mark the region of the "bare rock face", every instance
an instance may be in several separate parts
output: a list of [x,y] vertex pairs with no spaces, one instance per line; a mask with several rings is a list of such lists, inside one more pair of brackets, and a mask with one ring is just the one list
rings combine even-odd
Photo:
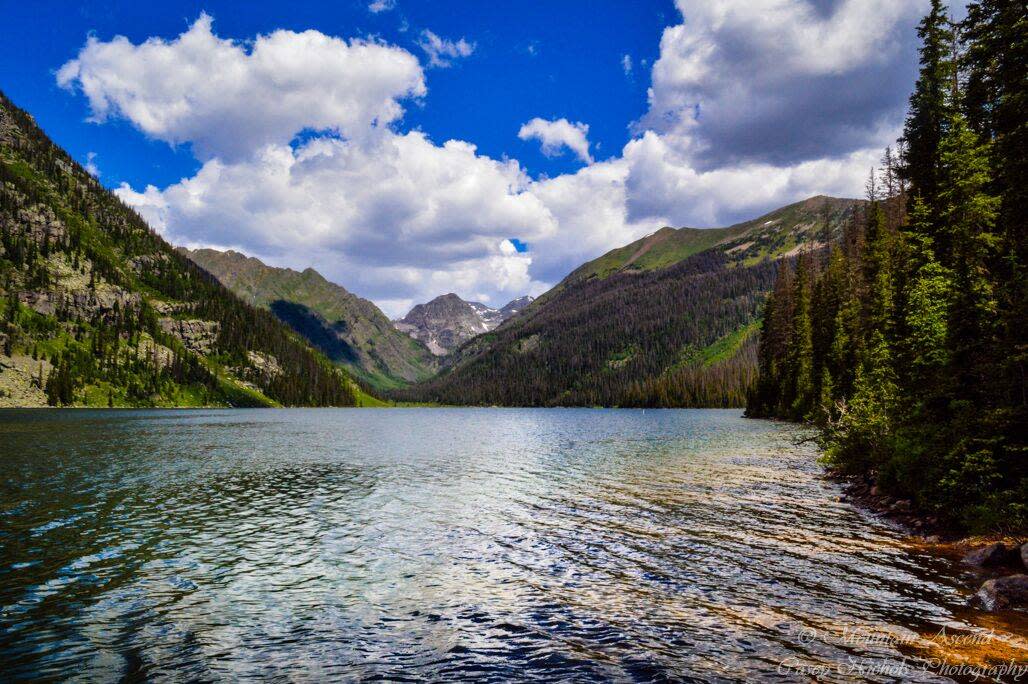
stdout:
[[276,358],[272,355],[257,351],[248,351],[247,355],[254,370],[269,377],[276,377],[282,374],[282,369]]
[[445,355],[469,339],[490,329],[479,311],[455,294],[451,293],[436,298],[427,303],[416,305],[399,323],[398,328],[424,343],[436,355]]
[[130,306],[137,306],[142,298],[136,293],[130,293],[119,289],[107,287],[93,290],[64,291],[60,290],[30,291],[20,292],[18,296],[21,303],[43,315],[54,315],[60,308],[72,315],[88,319],[98,312],[105,313],[112,312],[116,304],[123,310]]
[[467,302],[454,293],[438,296],[428,303],[416,305],[403,319],[393,322],[396,328],[421,341],[436,355],[446,355],[471,338],[494,329],[507,319],[517,314],[533,300],[530,296],[521,297],[510,302],[501,309],[495,309],[479,302]]
[[170,261],[168,255],[159,253],[137,256],[129,260],[129,264],[135,273],[144,273]]
[[1020,574],[993,579],[985,582],[971,600],[972,605],[991,612],[1000,610],[1013,609],[1023,610],[1028,609],[1028,575]]
[[38,244],[47,241],[52,243],[65,236],[66,232],[64,225],[50,207],[36,204],[19,210],[18,214],[17,227],[25,233],[30,239]]
[[[0,408],[27,407],[41,407],[47,405],[47,399],[43,387],[52,367],[49,361],[35,360],[28,356],[20,355],[13,357],[7,357],[0,351]],[[5,335],[0,334],[0,349]]]
[[189,350],[205,355],[210,353],[217,338],[220,328],[218,322],[194,319],[190,320],[179,320],[171,318],[160,318],[159,323],[164,331],[179,338]]

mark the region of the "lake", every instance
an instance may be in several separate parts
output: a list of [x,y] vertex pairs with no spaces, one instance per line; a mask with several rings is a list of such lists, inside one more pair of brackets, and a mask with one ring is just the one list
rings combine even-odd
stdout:
[[1006,645],[1017,641],[1009,624],[977,616],[963,608],[972,580],[960,565],[927,553],[891,525],[839,500],[840,487],[824,478],[813,448],[795,426],[742,419],[738,410],[437,409],[93,411],[0,411],[0,661],[7,678],[192,681],[370,679],[751,680],[936,680],[927,659],[939,654],[938,632],[981,634]]

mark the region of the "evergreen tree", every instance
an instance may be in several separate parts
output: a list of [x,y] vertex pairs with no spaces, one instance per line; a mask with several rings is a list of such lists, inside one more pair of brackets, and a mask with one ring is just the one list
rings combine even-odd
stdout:
[[953,245],[952,254],[936,254],[940,262],[953,270],[957,296],[953,304],[948,334],[952,375],[968,401],[980,401],[987,385],[989,341],[993,338],[996,304],[993,281],[987,267],[1000,244],[993,230],[1000,200],[986,192],[990,181],[987,144],[980,144],[960,114],[954,114],[940,146],[940,184],[938,214],[942,220],[948,244]]
[[[938,1],[920,26],[922,65],[905,131],[904,174],[912,184],[911,195],[890,176],[891,152],[886,151],[881,198],[876,176],[871,178],[866,221],[847,232],[841,251],[815,279],[812,303],[814,373],[820,380],[809,418],[821,422],[820,440],[830,464],[874,480],[884,490],[965,529],[1015,531],[1028,529],[1028,409],[1026,405],[1025,367],[1028,357],[1025,276],[1025,155],[1028,120],[1024,115],[1028,85],[1028,21],[1023,1],[981,0],[972,4],[963,27],[963,78],[958,80],[947,45],[950,35]],[[762,399],[791,391],[796,373],[782,373],[771,353],[761,353],[758,384],[750,405],[762,415],[796,418],[789,408]],[[777,287],[767,305],[762,336],[772,336],[779,326],[784,295]],[[792,339],[791,356],[801,355],[801,340]],[[761,351],[776,347],[761,338]]]
[[811,311],[812,286],[814,262],[809,254],[804,254],[798,261],[793,295],[794,309],[789,349],[789,372],[791,379],[786,400],[790,417],[798,420],[803,419],[812,408],[815,397]]
[[921,196],[928,206],[933,206],[938,186],[938,150],[950,112],[949,92],[951,91],[954,65],[951,58],[953,35],[942,0],[931,0],[930,10],[919,25],[918,34],[921,40],[919,76],[912,96],[903,135],[905,153],[901,174],[910,183],[912,195]]

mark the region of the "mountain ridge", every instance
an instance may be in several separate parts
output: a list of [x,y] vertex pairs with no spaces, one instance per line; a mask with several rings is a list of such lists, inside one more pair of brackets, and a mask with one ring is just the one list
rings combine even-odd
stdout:
[[354,405],[365,398],[353,380],[271,315],[246,304],[152,231],[140,216],[102,186],[38,127],[33,118],[0,93],[0,366],[0,405],[195,406]]
[[764,298],[774,280],[778,261],[791,258],[804,249],[816,250],[840,238],[843,225],[854,218],[864,201],[816,196],[775,210],[754,219],[720,229],[662,229],[583,264],[506,325],[467,341],[454,351],[449,365],[437,377],[399,393],[400,398],[453,404],[653,406],[743,406],[756,372],[756,331]]
[[300,271],[288,268],[271,266],[254,257],[232,250],[194,249],[178,248],[181,252],[210,272],[232,291],[253,305],[268,309],[306,338],[332,360],[378,390],[429,378],[436,369],[436,359],[421,343],[399,332],[375,304],[350,292],[310,267]]
[[428,302],[415,305],[404,317],[393,322],[397,329],[424,343],[436,356],[445,356],[462,344],[475,337],[493,330],[509,319],[517,315],[533,301],[532,297],[525,295],[512,300],[499,309],[477,302],[464,300],[452,292],[434,298]]

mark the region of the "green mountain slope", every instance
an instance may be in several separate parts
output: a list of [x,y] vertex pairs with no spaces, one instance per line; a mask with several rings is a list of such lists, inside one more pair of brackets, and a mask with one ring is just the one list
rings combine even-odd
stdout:
[[353,381],[268,312],[246,305],[212,277],[153,233],[136,213],[129,209],[47,138],[31,118],[0,93],[0,364],[0,406],[60,405],[141,406],[210,405],[352,405],[364,399]]
[[269,266],[257,259],[232,251],[220,251],[208,249],[190,250],[179,250],[209,272],[247,303],[268,309],[306,338],[329,358],[347,368],[352,374],[379,389],[400,386],[431,377],[436,367],[436,360],[424,345],[395,329],[391,322],[372,302],[358,297],[309,268],[302,272]]
[[779,260],[837,239],[862,202],[816,196],[739,225],[718,229],[665,229],[585,264],[527,308],[522,315],[494,331],[472,339],[455,352],[451,366],[433,380],[400,393],[400,398],[459,404],[655,406],[742,406],[756,371],[756,332],[762,303],[774,280]]
[[739,231],[734,228],[723,228],[705,229],[664,227],[652,234],[622,247],[614,249],[600,257],[577,268],[565,279],[565,283],[596,277],[603,278],[620,271],[631,270],[652,270],[666,267],[714,246],[723,240],[736,235]]
[[592,261],[585,263],[566,277],[562,284],[596,277],[603,278],[618,272],[654,270],[668,267],[688,257],[716,246],[722,246],[736,256],[741,256],[754,262],[761,258],[781,256],[801,243],[826,240],[825,235],[840,235],[842,223],[850,217],[854,200],[817,196],[784,207],[757,218],[725,228],[663,228],[652,234],[622,247],[615,249]]

